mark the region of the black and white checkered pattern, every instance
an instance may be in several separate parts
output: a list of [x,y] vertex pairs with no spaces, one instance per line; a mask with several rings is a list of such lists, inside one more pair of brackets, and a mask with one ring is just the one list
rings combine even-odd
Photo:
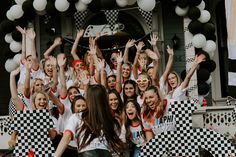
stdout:
[[[232,113],[232,117],[235,124],[236,122],[236,100],[234,98],[228,97],[226,101],[226,105],[229,106],[234,105],[234,109]],[[232,104],[232,101],[234,101],[234,104]],[[231,99],[232,99],[232,100],[231,101]]]
[[139,9],[139,10],[146,23],[149,27],[150,30],[152,30],[152,11],[146,12],[148,11],[145,11],[140,8]]
[[[12,101],[13,100],[10,100],[9,105],[9,115],[13,117],[16,113],[17,112],[16,107]],[[22,93],[18,93],[18,96],[22,101],[25,106],[28,106],[26,102],[25,101],[25,97]]]
[[169,156],[173,157],[179,154],[179,156],[183,156],[187,155],[192,157],[199,156],[199,147],[203,148],[209,151],[212,155],[216,157],[221,156],[229,156],[232,152],[235,156],[236,152],[235,148],[226,138],[226,137],[214,131],[203,128],[199,128],[195,129],[192,128],[192,119],[191,117],[192,113],[195,109],[195,105],[193,100],[189,101],[188,100],[184,101],[177,101],[171,104],[171,108],[170,109],[173,115],[175,115],[176,125],[176,131],[168,131],[156,136],[156,137],[149,142],[142,148],[140,156],[145,157],[160,157],[166,152],[168,152]]
[[12,122],[12,118],[9,116],[2,116],[4,117],[0,117],[0,135],[3,135],[5,133],[9,133],[9,129],[10,125]]
[[33,151],[36,157],[46,156],[50,157],[52,156],[54,152],[54,148],[52,147],[52,143],[49,137],[48,136],[48,130],[49,128],[53,128],[53,122],[49,115],[48,111],[46,110],[27,110],[23,112],[18,110],[16,115],[15,115],[13,124],[11,129],[15,131],[18,131],[19,134],[18,134],[16,146],[13,153],[15,157],[25,157],[28,155],[29,149]]
[[113,31],[118,18],[119,10],[104,10],[104,13],[106,17],[106,19],[109,25],[110,25],[111,31]]
[[87,12],[89,11],[86,10],[82,12],[81,11],[77,11],[74,15],[74,18],[77,31],[78,30],[80,30],[84,23],[85,17],[87,16]]

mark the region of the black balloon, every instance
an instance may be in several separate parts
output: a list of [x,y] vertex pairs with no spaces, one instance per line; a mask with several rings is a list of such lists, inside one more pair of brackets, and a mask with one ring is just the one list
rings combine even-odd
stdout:
[[112,10],[115,6],[116,5],[116,1],[114,0],[100,0],[101,2],[101,8],[108,10]]
[[209,37],[215,34],[215,25],[211,22],[207,22],[209,23],[205,23],[203,26],[203,34],[207,37]]
[[192,6],[198,6],[201,2],[203,0],[188,0],[189,5]]
[[55,7],[54,3],[50,1],[48,1],[46,6],[46,10],[47,14],[52,15],[54,15],[58,13],[57,9]]
[[203,26],[201,22],[197,21],[191,21],[188,26],[189,31],[194,35],[202,32]]
[[205,61],[200,63],[200,68],[204,68],[208,70],[209,72],[213,72],[216,68],[216,64],[215,61],[211,60],[207,61]]
[[14,25],[17,26],[21,26],[22,28],[26,27],[28,23],[26,18],[23,16],[21,18],[17,19],[14,20]]
[[88,9],[93,12],[99,12],[101,9],[101,1],[99,0],[93,0],[92,2],[88,4]]
[[208,40],[212,40],[216,42],[216,36],[214,32],[213,34],[209,34],[205,35],[207,41]]
[[209,69],[201,68],[198,70],[197,71],[197,78],[198,82],[202,83],[203,82],[207,81],[208,80],[210,76],[210,72],[207,70]]
[[13,40],[18,41],[16,42],[21,42],[22,40],[22,35],[19,31],[15,30],[12,32],[12,36]]
[[7,19],[5,20],[3,20],[0,25],[0,31],[6,34],[12,32],[15,28],[14,23],[11,21]]
[[210,88],[210,86],[205,82],[203,83],[199,83],[198,86],[198,94],[201,95],[205,95],[209,92]]
[[66,0],[70,3],[74,3],[78,2],[78,0]]
[[189,18],[193,20],[196,20],[200,17],[201,13],[200,9],[196,7],[190,7],[188,13]]
[[189,5],[188,0],[179,0],[177,5],[181,8],[184,8],[188,6]]
[[33,6],[33,2],[30,0],[25,1],[22,5],[22,8],[24,12],[23,16],[28,20],[33,20],[35,18],[36,14],[36,13]]

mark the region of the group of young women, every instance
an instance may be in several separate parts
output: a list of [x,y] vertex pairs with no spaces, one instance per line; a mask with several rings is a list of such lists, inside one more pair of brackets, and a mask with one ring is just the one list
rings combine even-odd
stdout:
[[[207,53],[203,52],[196,54],[195,61],[182,83],[177,73],[171,70],[174,59],[174,54],[173,49],[167,46],[168,60],[163,74],[159,78],[158,69],[161,56],[156,45],[158,39],[155,34],[151,34],[149,42],[150,46],[144,44],[144,42],[131,39],[127,42],[124,51],[111,51],[110,63],[105,60],[97,44],[99,38],[99,34],[94,38],[89,38],[89,48],[83,57],[79,57],[77,48],[80,40],[83,36],[84,30],[82,29],[77,33],[76,38],[71,50],[73,61],[69,64],[65,53],[61,53],[56,56],[51,55],[53,50],[62,43],[61,38],[56,38],[54,42],[44,54],[44,57],[40,62],[37,57],[35,46],[35,32],[31,29],[16,28],[22,33],[22,45],[21,66],[10,73],[10,81],[11,99],[16,109],[21,111],[47,109],[50,113],[56,127],[49,129],[49,135],[52,140],[56,150],[54,156],[105,157],[116,156],[135,157],[139,156],[142,146],[156,135],[166,131],[175,130],[175,117],[169,113],[170,103],[173,100],[181,100],[188,99],[187,94],[188,85],[192,75],[197,68],[199,63],[209,59]],[[136,46],[136,55],[132,64],[129,60],[129,48]],[[14,146],[18,132],[13,132],[9,145]],[[16,77],[20,72],[20,78],[16,84]],[[59,117],[54,114],[55,108],[59,113]],[[24,94],[19,98],[18,93]],[[35,150],[29,150],[30,153]]]

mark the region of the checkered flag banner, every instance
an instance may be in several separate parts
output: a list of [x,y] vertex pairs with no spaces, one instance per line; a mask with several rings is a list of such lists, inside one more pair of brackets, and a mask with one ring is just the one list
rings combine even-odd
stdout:
[[110,26],[112,32],[114,29],[114,27],[117,21],[118,17],[119,10],[104,10],[104,15],[105,13],[106,19],[107,21]]
[[[236,153],[235,146],[223,135],[216,132],[212,130],[209,130],[205,128],[192,128],[192,120],[191,116],[194,110],[196,109],[195,102],[191,100],[186,100],[184,101],[176,101],[171,104],[170,108],[170,112],[175,116],[176,126],[176,130],[172,131],[163,132],[148,142],[145,146],[141,148],[140,157],[160,157],[166,153],[170,156],[173,157],[177,154],[180,156],[185,156],[187,155],[193,157],[199,157],[199,148],[203,148],[207,150],[215,157],[230,156],[231,152],[235,157]],[[165,125],[164,123],[161,125]]]
[[75,23],[77,31],[78,30],[80,30],[80,29],[83,25],[84,24],[84,20],[88,12],[86,9],[85,11],[81,12],[82,11],[77,11],[74,15]]
[[45,156],[49,157],[53,156],[54,150],[52,143],[48,135],[48,129],[53,128],[54,128],[53,122],[49,114],[48,110],[27,110],[25,111],[19,111],[15,114],[13,124],[12,124],[10,129],[13,131],[18,131],[18,134],[16,146],[14,150],[13,155],[17,157],[25,157],[27,156],[29,151],[32,150],[34,153],[36,157]]
[[146,12],[148,11],[145,11],[140,8],[139,9],[139,10],[144,19],[146,23],[149,27],[150,30],[152,30],[152,11]]

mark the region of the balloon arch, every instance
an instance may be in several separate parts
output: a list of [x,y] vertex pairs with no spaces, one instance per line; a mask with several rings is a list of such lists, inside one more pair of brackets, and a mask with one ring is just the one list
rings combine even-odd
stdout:
[[[84,12],[88,9],[93,12],[96,12],[102,10],[111,10],[128,9],[134,7],[138,8],[145,13],[151,12],[155,7],[157,2],[162,0],[15,0],[12,5],[10,9],[6,12],[7,19],[3,21],[0,25],[0,31],[5,32],[5,39],[6,43],[9,43],[10,52],[6,53],[16,53],[14,57],[6,60],[5,64],[5,68],[9,73],[16,68],[19,64],[20,59],[21,43],[21,34],[15,28],[15,26],[19,25],[26,28],[28,22],[34,19],[36,15],[42,16],[46,14],[51,16],[71,10],[75,12]],[[188,25],[188,29],[193,35],[191,43],[194,46],[196,50],[203,50],[207,52],[211,58],[212,58],[216,49],[216,43],[215,26],[213,22],[211,22],[211,16],[210,12],[205,9],[205,4],[204,0],[167,0],[171,3],[175,5],[175,10],[176,14],[185,18],[188,17],[191,21]],[[200,66],[202,70],[198,70],[198,82],[200,82],[199,88],[199,93],[202,95],[207,94],[209,90],[210,73],[215,70],[215,62],[211,60],[209,63],[205,63]]]

